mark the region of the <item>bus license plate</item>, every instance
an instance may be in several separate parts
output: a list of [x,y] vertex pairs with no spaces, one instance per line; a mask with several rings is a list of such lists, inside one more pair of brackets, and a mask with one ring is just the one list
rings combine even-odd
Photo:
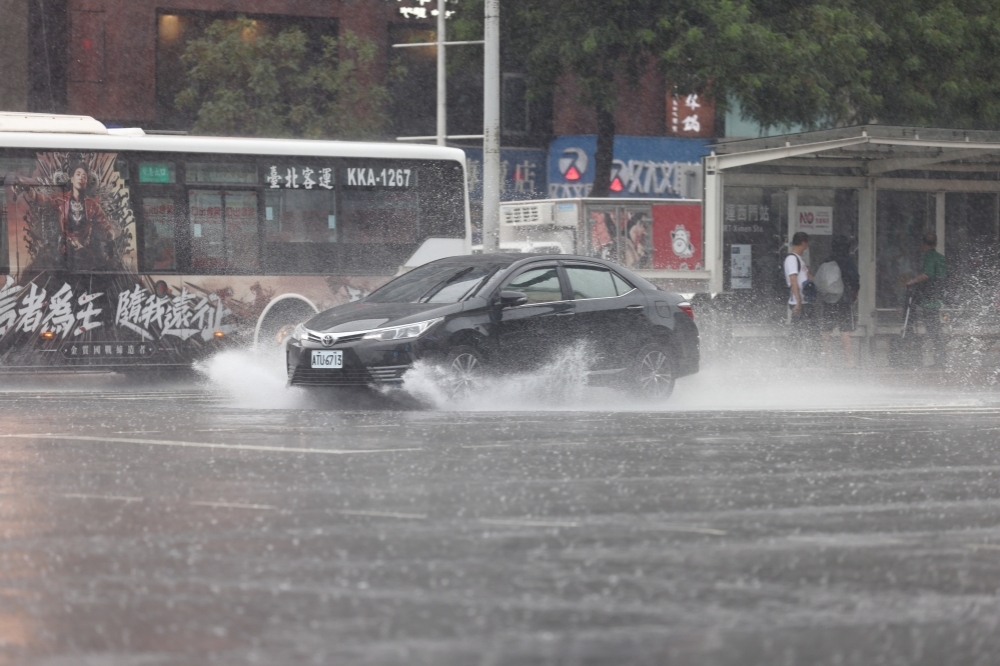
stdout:
[[339,369],[343,367],[343,352],[340,350],[316,350],[311,352],[311,368],[326,368]]

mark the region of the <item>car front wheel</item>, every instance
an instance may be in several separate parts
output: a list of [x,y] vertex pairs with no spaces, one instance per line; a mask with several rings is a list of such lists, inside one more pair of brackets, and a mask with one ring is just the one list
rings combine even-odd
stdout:
[[630,392],[638,397],[660,400],[666,400],[672,393],[675,385],[676,373],[674,360],[669,349],[665,346],[657,344],[651,344],[643,347],[637,355],[629,381]]
[[454,396],[465,395],[478,386],[482,379],[485,368],[483,356],[476,348],[464,345],[453,348],[446,358],[445,365],[448,375],[448,386],[450,393]]

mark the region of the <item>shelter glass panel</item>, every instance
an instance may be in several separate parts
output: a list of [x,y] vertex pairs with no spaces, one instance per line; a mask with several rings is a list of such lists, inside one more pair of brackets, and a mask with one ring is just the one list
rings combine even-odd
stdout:
[[1000,210],[997,193],[947,193],[945,203],[945,252],[948,274],[947,305],[990,307],[997,301],[1000,278]]
[[921,266],[921,237],[927,231],[933,231],[935,226],[935,198],[931,192],[882,191],[877,192],[876,211],[877,236],[876,241],[876,307],[880,309],[901,309],[905,303],[906,282],[918,274]]

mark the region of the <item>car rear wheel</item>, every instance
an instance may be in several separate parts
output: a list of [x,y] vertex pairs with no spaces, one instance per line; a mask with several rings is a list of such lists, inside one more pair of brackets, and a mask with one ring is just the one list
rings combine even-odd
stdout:
[[448,390],[454,397],[466,394],[478,386],[482,379],[484,371],[484,360],[482,355],[476,348],[469,346],[457,346],[451,350],[446,358],[445,365],[448,375]]
[[665,345],[651,344],[643,347],[637,355],[633,366],[628,388],[632,394],[643,398],[659,400],[666,400],[672,393],[675,385],[676,373],[675,363],[670,351]]

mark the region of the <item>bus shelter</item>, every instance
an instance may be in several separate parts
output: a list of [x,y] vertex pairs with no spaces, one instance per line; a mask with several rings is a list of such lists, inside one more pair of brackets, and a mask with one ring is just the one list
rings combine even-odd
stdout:
[[926,231],[934,231],[948,267],[947,297],[944,315],[948,336],[995,339],[1000,327],[996,319],[997,287],[1000,274],[1000,132],[881,126],[863,126],[719,143],[704,160],[704,209],[706,266],[711,272],[709,291],[733,323],[733,335],[780,335],[788,293],[780,267],[793,233],[802,230],[811,235],[806,260],[813,270],[829,256],[834,236],[849,237],[861,276],[857,305],[858,327],[855,336],[872,344],[881,336],[899,336],[902,331],[906,281],[920,272],[921,238]]

